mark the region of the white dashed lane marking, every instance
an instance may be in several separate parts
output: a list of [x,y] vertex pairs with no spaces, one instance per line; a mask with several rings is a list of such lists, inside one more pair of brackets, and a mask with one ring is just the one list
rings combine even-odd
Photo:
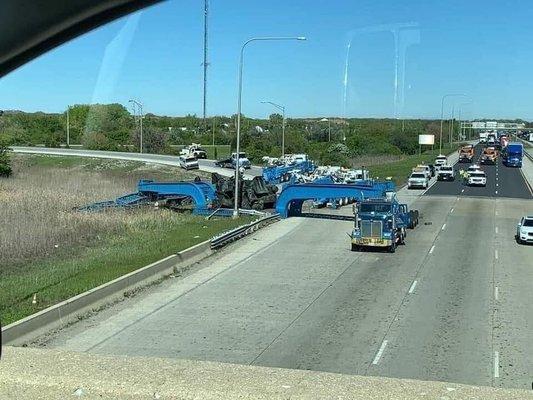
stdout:
[[386,340],[384,340],[381,345],[372,363],[374,365],[378,364],[379,361],[388,343],[388,341]]
[[499,378],[499,353],[500,352],[496,351],[494,353],[494,378]]

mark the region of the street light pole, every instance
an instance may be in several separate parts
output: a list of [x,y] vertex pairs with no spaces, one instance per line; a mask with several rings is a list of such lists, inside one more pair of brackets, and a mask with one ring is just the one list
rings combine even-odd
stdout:
[[444,104],[444,100],[449,97],[460,96],[466,96],[466,94],[446,94],[442,96],[441,105],[441,112],[440,131],[439,150],[439,154],[442,154],[442,144],[443,126],[443,120]]
[[452,141],[453,133],[454,121],[455,115],[454,117],[455,111],[455,104],[453,104],[452,107],[451,122],[449,128],[449,143],[450,149],[452,146]]
[[261,103],[265,104],[269,104],[282,111],[282,150],[281,154],[282,158],[284,157],[285,153],[285,127],[286,123],[285,114],[285,106],[280,105],[270,101],[261,101]]
[[460,134],[462,138],[464,136],[466,140],[466,122],[465,124],[462,120],[462,109],[464,106],[472,104],[472,101],[468,101],[470,102],[461,103],[459,106],[459,114],[460,130]]
[[240,167],[239,163],[240,141],[241,110],[242,100],[242,89],[243,67],[244,50],[248,44],[254,41],[268,41],[291,40],[306,40],[306,37],[256,37],[249,39],[242,45],[240,53],[239,64],[238,87],[238,100],[237,123],[236,153],[235,178],[235,185],[234,196],[235,194],[233,217],[238,218],[239,200],[239,171]]
[[142,123],[143,117],[143,105],[139,102],[135,100],[131,99],[128,101],[134,104],[134,114],[135,112],[135,106],[137,106],[139,111],[140,132],[140,147],[139,152],[143,154],[143,121]]

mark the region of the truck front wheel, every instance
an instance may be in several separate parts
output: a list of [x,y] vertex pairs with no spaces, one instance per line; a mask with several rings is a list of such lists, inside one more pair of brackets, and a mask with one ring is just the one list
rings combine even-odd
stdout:
[[388,248],[389,253],[395,253],[396,249],[396,244],[394,241]]

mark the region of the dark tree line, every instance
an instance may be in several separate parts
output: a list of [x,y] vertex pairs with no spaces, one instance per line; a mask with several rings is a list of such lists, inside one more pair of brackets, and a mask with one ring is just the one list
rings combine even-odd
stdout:
[[[418,150],[418,134],[435,134],[437,139],[440,128],[440,121],[352,118],[348,119],[330,118],[329,123],[317,118],[290,119],[286,120],[285,153],[307,153],[320,162],[349,165],[351,158],[361,155],[402,154],[415,154]],[[137,149],[140,145],[140,122],[122,104],[82,104],[69,107],[70,144],[82,144],[85,148],[103,150]],[[205,122],[194,115],[179,117],[160,116],[149,113],[143,117],[143,151],[154,153],[176,153],[169,145],[186,145],[192,143],[230,145],[235,149],[236,141],[236,115],[211,117]],[[66,143],[67,112],[59,114],[37,112],[5,111],[0,117],[0,140],[7,145],[42,145],[53,147]],[[256,163],[263,156],[279,156],[281,152],[281,136],[283,120],[281,114],[273,114],[267,119],[241,118],[241,146]],[[444,131],[447,138],[448,126],[446,122]]]

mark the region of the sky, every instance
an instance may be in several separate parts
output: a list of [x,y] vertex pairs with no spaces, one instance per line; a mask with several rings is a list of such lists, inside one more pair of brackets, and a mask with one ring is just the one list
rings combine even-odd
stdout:
[[[435,118],[440,116],[442,95],[452,93],[466,95],[447,98],[443,113],[468,118],[521,118],[532,120],[533,72],[533,9],[529,1],[511,0],[504,2],[472,0],[290,0],[210,0],[207,115],[231,115],[237,112],[237,83],[239,54],[242,44],[251,37],[274,36],[305,36],[307,41],[264,41],[250,43],[245,49],[242,112],[248,116],[264,118],[276,110],[260,101],[271,101],[285,106],[287,117],[356,117]],[[123,18],[75,39],[59,47],[0,79],[0,109],[17,109],[27,111],[63,112],[69,104],[118,102],[127,105],[132,98],[144,103],[144,112],[166,115],[202,114],[203,0],[169,0]]]

